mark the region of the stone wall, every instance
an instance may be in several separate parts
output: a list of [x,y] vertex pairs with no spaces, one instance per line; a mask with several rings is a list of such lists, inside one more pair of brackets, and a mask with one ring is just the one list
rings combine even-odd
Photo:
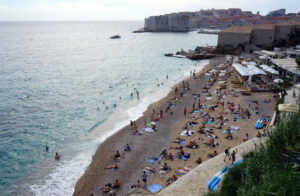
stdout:
[[169,21],[168,17],[164,15],[165,16],[153,16],[145,19],[145,22],[144,29],[150,31],[167,31],[169,26],[168,21]]
[[254,28],[251,33],[251,38],[250,43],[251,43],[257,46],[262,47],[267,47],[273,44],[273,43],[275,39],[275,28]]
[[280,41],[282,39],[286,40],[288,35],[289,34],[290,34],[292,27],[293,26],[282,25],[278,25],[274,28],[276,29],[275,40],[276,41]]
[[148,18],[145,19],[144,29],[147,31],[158,31],[156,32],[165,31],[189,31],[190,27],[190,14],[170,14],[168,15],[156,16],[152,16]]
[[218,46],[222,47],[226,46],[231,45],[235,47],[241,44],[245,45],[250,44],[261,47],[267,47],[271,46],[276,42],[280,41],[281,39],[288,40],[288,35],[295,31],[295,29],[300,30],[300,22],[295,21],[291,21],[288,23],[283,23],[271,25],[262,25],[240,26],[233,26],[226,29],[219,33],[218,42]]
[[218,42],[218,46],[231,46],[235,47],[239,45],[239,44],[243,44],[245,45],[249,44],[250,40],[251,34],[246,32],[237,32],[233,33],[229,32],[221,32],[219,33]]

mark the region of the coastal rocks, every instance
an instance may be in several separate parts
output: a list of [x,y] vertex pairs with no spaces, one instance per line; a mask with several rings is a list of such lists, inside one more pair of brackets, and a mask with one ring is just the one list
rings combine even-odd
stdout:
[[187,55],[186,57],[192,60],[196,60],[209,59],[216,57],[216,55],[214,54],[189,54],[191,55]]

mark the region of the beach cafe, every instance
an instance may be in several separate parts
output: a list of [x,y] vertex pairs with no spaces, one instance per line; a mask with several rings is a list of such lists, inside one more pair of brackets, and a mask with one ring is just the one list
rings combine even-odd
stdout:
[[246,85],[253,91],[268,91],[268,85],[272,80],[273,79],[269,78],[265,72],[257,67],[255,62],[250,62],[242,61],[242,64],[237,63],[233,63],[232,65],[237,73],[243,81],[245,85]]
[[285,58],[283,59],[271,59],[271,61],[276,68],[279,72],[279,75],[288,77],[292,79],[292,80],[296,82],[300,80],[300,71],[298,68],[297,64],[293,58]]

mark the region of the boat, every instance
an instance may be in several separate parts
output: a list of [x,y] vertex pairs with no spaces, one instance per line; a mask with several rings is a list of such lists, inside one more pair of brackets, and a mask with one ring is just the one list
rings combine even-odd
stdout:
[[120,39],[122,37],[119,35],[114,35],[109,38],[111,39]]

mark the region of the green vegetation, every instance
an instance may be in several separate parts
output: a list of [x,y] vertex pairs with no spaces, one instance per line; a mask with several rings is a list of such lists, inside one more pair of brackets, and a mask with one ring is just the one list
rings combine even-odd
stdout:
[[244,161],[239,165],[231,169],[224,180],[220,191],[215,193],[208,193],[207,195],[213,196],[220,195],[224,196],[255,195],[289,195],[293,196],[299,195],[300,189],[300,160],[299,162],[300,154],[300,113],[290,116],[290,119],[284,122],[281,122],[275,129],[275,130],[269,133],[269,137],[266,143],[266,146],[261,145],[256,147],[256,149],[244,155]]
[[298,66],[299,69],[300,67],[300,57],[296,57],[296,59],[295,60]]

